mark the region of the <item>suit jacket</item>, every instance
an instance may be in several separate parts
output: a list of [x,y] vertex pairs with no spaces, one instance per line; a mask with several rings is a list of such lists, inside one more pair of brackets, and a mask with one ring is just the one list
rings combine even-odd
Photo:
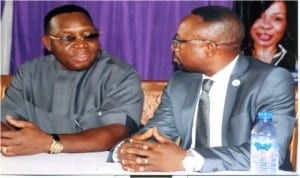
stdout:
[[[223,112],[222,131],[222,146],[209,148],[195,148],[195,150],[203,156],[205,160],[201,172],[206,172],[232,170],[248,170],[250,167],[250,136],[252,128],[257,122],[256,118],[258,111],[269,111],[273,113],[273,120],[278,133],[278,137],[280,158],[280,165],[284,165],[287,160],[289,165],[288,147],[295,121],[294,98],[294,82],[289,72],[282,68],[263,63],[256,59],[240,55],[231,75],[228,85],[224,111],[219,112]],[[153,127],[157,127],[162,135],[163,135],[175,141],[179,136],[181,140],[180,146],[189,150],[192,139],[192,128],[194,112],[197,106],[197,97],[201,87],[202,77],[202,73],[192,73],[181,71],[177,71],[168,84],[161,99],[161,103],[153,118],[140,132],[143,132],[149,128]],[[239,80],[240,84],[238,86],[231,84],[235,80]]]

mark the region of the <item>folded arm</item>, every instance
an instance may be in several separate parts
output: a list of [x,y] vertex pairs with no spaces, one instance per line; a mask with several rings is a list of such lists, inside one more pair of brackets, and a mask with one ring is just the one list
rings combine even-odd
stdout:
[[[51,135],[40,130],[37,126],[30,122],[17,120],[11,117],[7,117],[7,122],[9,123],[10,127],[14,127],[16,129],[10,129],[2,124],[1,125],[2,128],[7,128],[1,130],[1,146],[6,148],[4,155],[11,156],[20,155],[24,155],[40,153],[48,153],[53,139]],[[90,129],[74,134],[60,134],[59,136],[64,147],[62,152],[81,152],[104,151],[110,149],[112,146],[122,139],[129,135],[129,130],[126,126],[119,124],[112,124],[106,126]]]

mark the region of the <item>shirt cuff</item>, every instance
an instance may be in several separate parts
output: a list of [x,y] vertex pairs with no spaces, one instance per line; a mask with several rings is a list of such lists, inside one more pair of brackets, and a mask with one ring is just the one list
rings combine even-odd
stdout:
[[200,154],[194,150],[192,148],[191,151],[195,159],[196,164],[194,166],[194,171],[198,172],[201,171],[202,168],[204,164],[204,157]]
[[119,143],[117,145],[113,151],[112,156],[113,162],[120,162],[120,160],[118,158],[118,152],[120,146],[122,146],[120,145],[124,143],[124,140]]

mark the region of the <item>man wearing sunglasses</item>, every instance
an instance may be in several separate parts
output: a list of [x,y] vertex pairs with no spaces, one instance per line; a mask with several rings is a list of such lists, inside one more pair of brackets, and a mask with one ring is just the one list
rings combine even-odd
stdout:
[[100,32],[96,29],[88,12],[79,6],[71,5],[65,5],[54,9],[46,15],[44,24],[45,34],[42,39],[44,45],[51,54],[28,62],[21,66],[13,78],[1,104],[1,153],[8,156],[36,154],[36,153],[85,152],[108,150],[119,141],[138,130],[142,108],[143,95],[140,85],[140,79],[136,71],[129,65],[123,61],[115,58],[101,48],[98,39]]
[[244,28],[242,23],[235,13],[227,8],[219,6],[208,6],[195,9],[180,22],[177,32],[172,41],[172,47],[176,61],[181,67],[170,80],[162,96],[160,106],[146,126],[135,135],[123,143],[118,145],[112,157],[114,161],[120,161],[124,169],[130,171],[187,171],[204,172],[227,171],[247,171],[250,167],[250,133],[257,120],[257,114],[261,111],[268,111],[273,113],[273,120],[278,133],[279,153],[279,164],[282,169],[291,170],[288,153],[288,147],[295,121],[294,98],[294,85],[293,78],[287,70],[263,63],[251,57],[244,56],[240,52],[240,46],[244,36]]

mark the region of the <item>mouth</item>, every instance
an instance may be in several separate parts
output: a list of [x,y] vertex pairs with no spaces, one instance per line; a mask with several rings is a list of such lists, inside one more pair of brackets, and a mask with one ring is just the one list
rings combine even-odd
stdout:
[[258,33],[257,36],[259,40],[264,41],[268,41],[272,39],[273,37],[273,35],[271,35],[264,33]]
[[80,53],[82,54],[78,54],[74,55],[73,59],[76,61],[81,62],[83,62],[87,60],[89,56],[89,55],[85,53]]

